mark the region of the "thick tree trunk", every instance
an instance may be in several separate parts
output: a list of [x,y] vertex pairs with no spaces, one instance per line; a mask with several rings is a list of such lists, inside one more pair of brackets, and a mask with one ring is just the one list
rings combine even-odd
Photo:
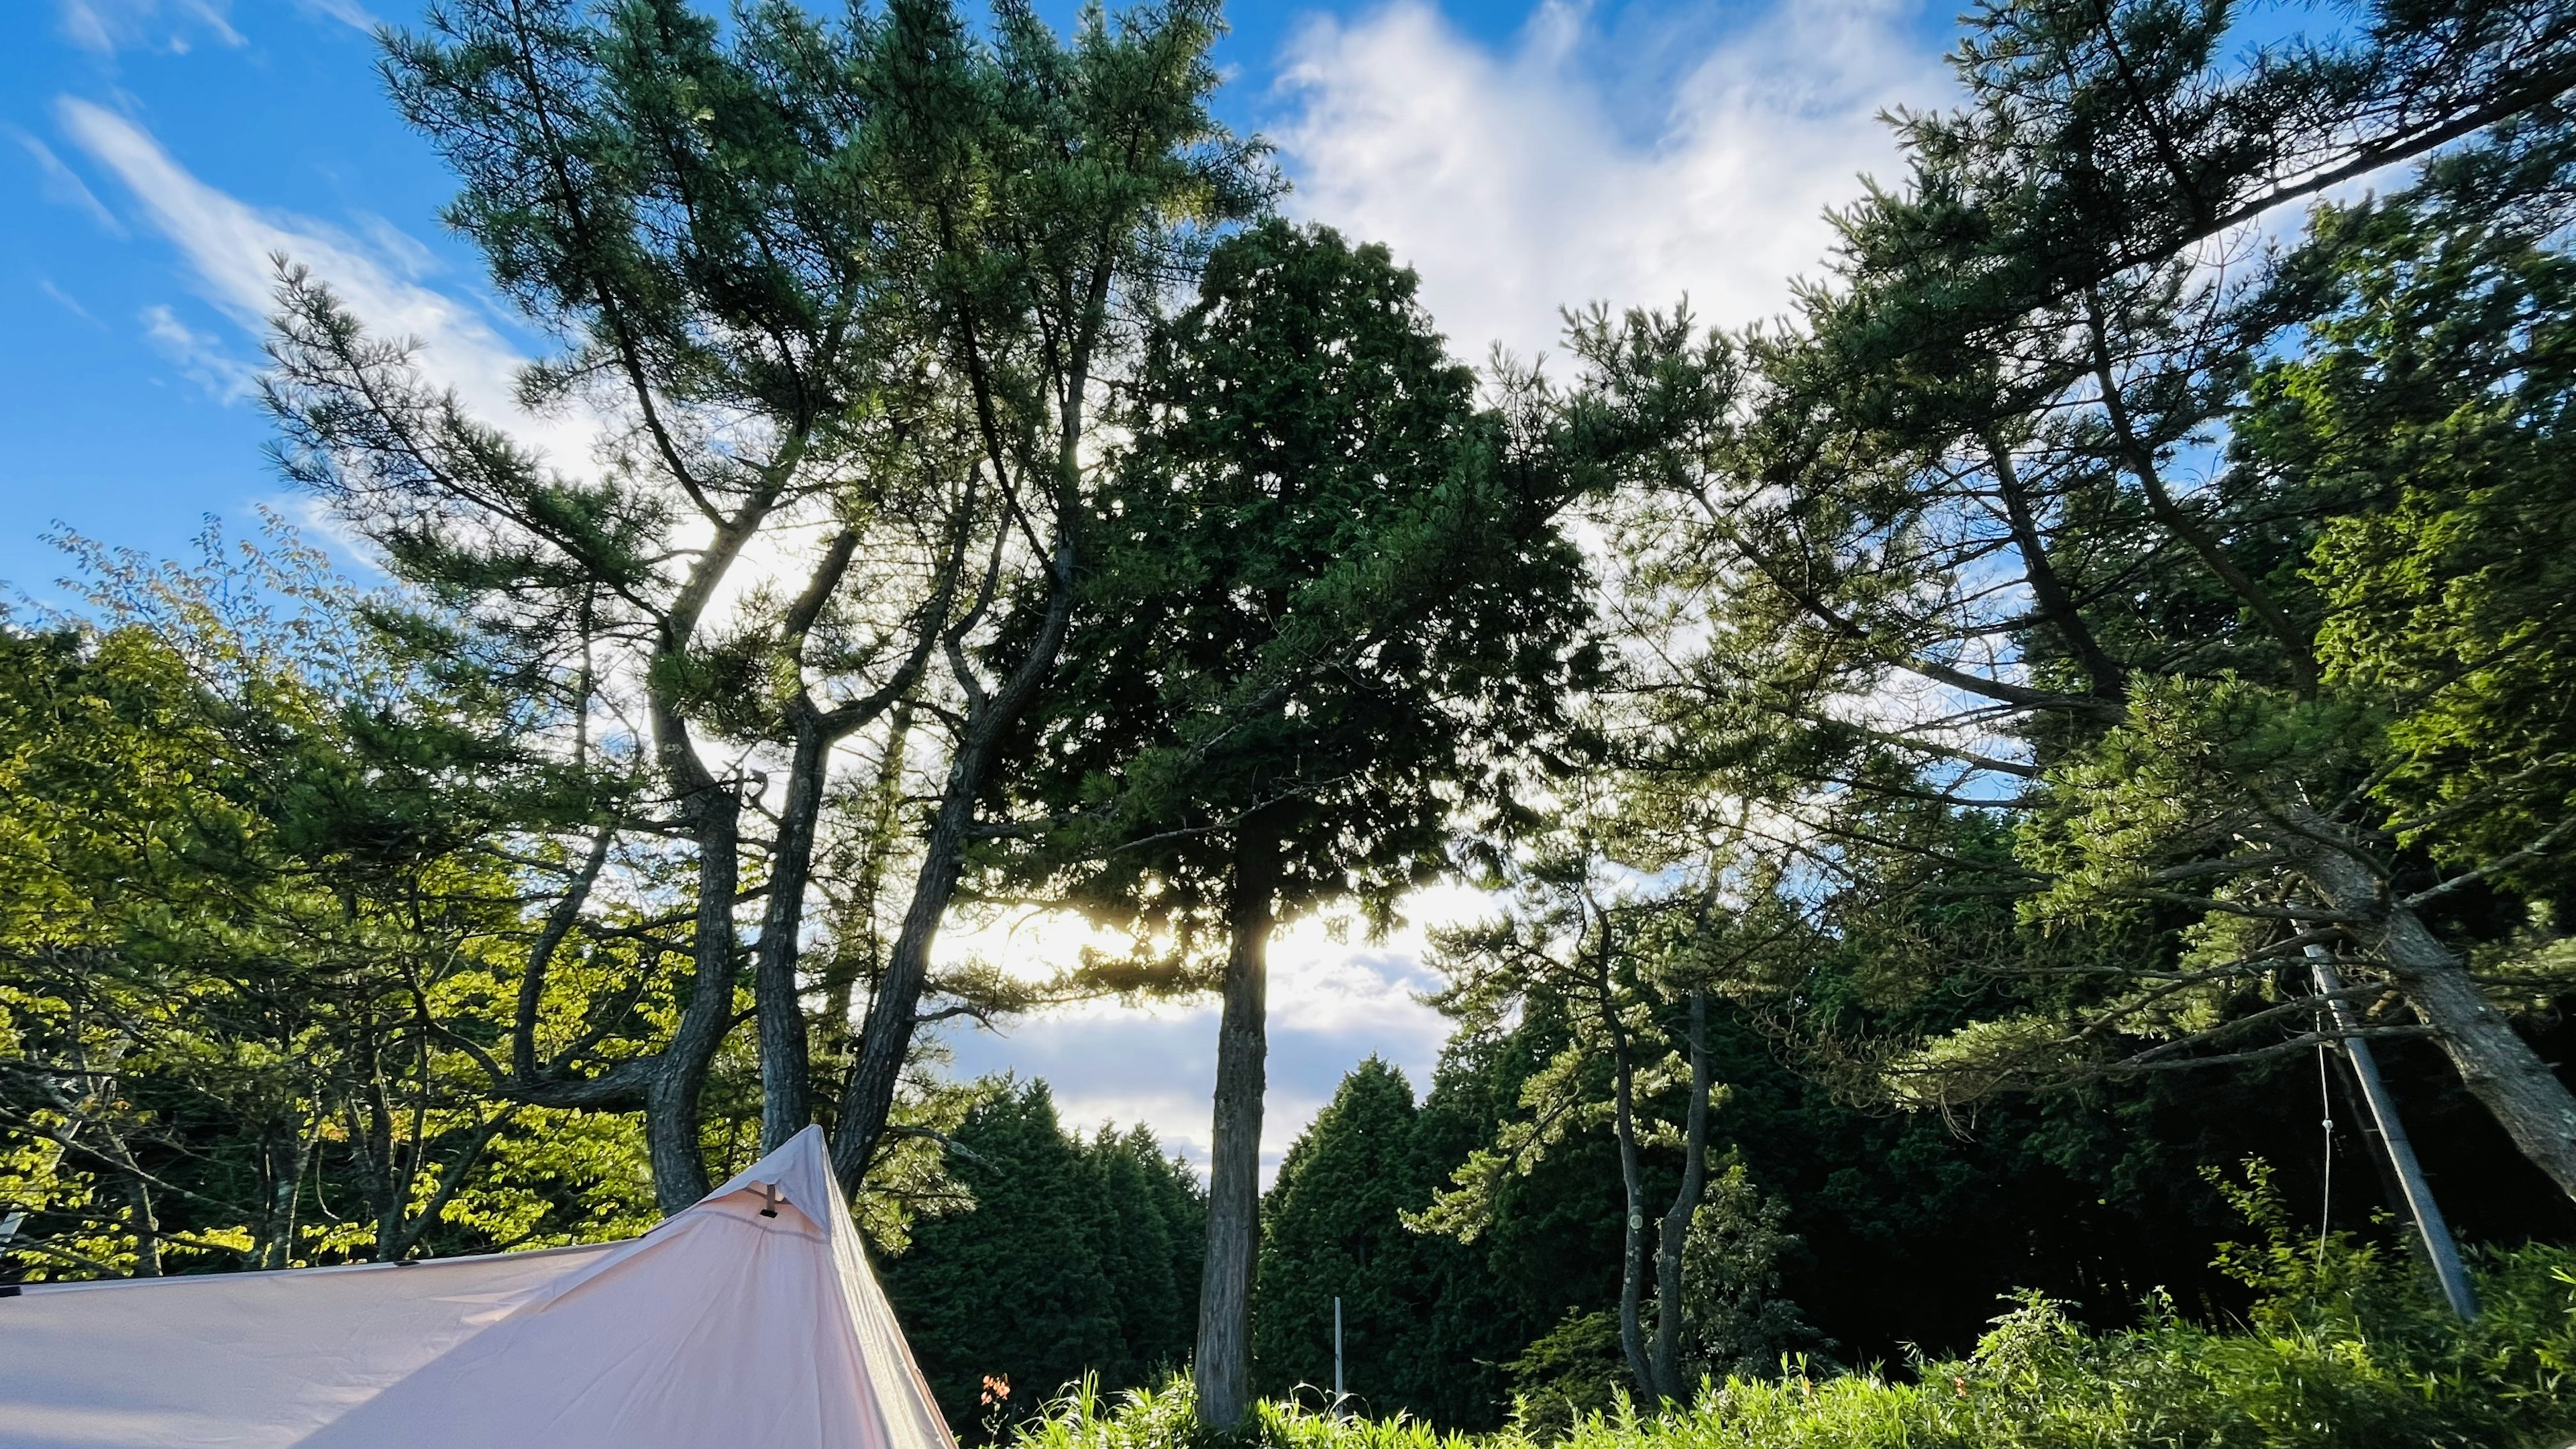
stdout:
[[666,1215],[679,1212],[703,1197],[710,1187],[701,1145],[701,1098],[707,1073],[730,1024],[736,964],[736,941],[733,917],[739,889],[739,797],[730,783],[708,781],[692,792],[688,805],[699,858],[691,994],[671,1043],[658,1055],[645,1090],[647,1144],[658,1206]]
[[1228,906],[1229,949],[1224,982],[1213,1102],[1207,1243],[1192,1373],[1201,1425],[1222,1430],[1241,1425],[1250,1407],[1251,1297],[1259,1234],[1259,1159],[1266,1075],[1266,948],[1274,920],[1280,849],[1278,823],[1257,812],[1243,826],[1236,845]]
[[808,1028],[798,989],[799,939],[818,820],[823,806],[830,742],[821,724],[809,711],[799,717],[772,857],[761,928],[753,963],[762,1091],[762,1144],[765,1152],[782,1146],[811,1121]]
[[[2520,1151],[2571,1197],[2576,1199],[2576,1098],[2469,976],[2464,963],[2405,905],[2384,900],[2377,875],[2349,851],[2322,842],[2309,848],[2300,868],[2329,906],[2357,922],[2347,928],[2367,955],[2387,971],[2398,991],[2427,1025],[2459,1074],[2464,1086],[2497,1120]],[[2322,828],[2310,838],[2333,840]]]
[[1663,1400],[1685,1402],[1690,1392],[1681,1361],[1683,1318],[1683,1257],[1690,1223],[1704,1191],[1711,1071],[1705,1046],[1707,1010],[1705,989],[1690,992],[1687,1050],[1691,1076],[1690,1098],[1686,1107],[1683,1176],[1672,1205],[1661,1221],[1656,1260],[1658,1314],[1651,1359],[1656,1393]]

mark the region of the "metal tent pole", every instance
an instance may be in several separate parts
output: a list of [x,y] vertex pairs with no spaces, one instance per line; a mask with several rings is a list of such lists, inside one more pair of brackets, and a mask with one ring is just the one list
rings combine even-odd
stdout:
[[2328,949],[2313,942],[2305,948],[2315,987],[2325,1002],[2379,1134],[2428,1257],[2453,1312],[2465,1322],[2478,1317],[2478,1305],[2454,1239],[2424,1177],[2367,1041],[2359,1036],[2360,1024],[2349,1002],[2340,995],[2345,987]]

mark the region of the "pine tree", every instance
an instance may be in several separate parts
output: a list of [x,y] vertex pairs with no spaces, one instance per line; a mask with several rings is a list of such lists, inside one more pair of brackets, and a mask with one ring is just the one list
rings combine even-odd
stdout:
[[[1210,1188],[1209,1241],[1193,1367],[1204,1419],[1231,1428],[1248,1409],[1251,1283],[1258,1244],[1258,1153],[1266,1048],[1266,946],[1278,921],[1325,903],[1351,899],[1382,924],[1399,894],[1448,868],[1451,832],[1469,821],[1505,833],[1524,817],[1518,749],[1553,721],[1565,690],[1590,672],[1580,557],[1556,522],[1575,491],[1566,471],[1474,401],[1475,376],[1451,360],[1416,297],[1416,279],[1378,246],[1353,247],[1332,231],[1268,223],[1228,239],[1211,254],[1197,300],[1158,332],[1136,395],[1136,438],[1106,490],[1061,686],[1033,719],[1029,803],[1047,814],[1019,868],[1098,916],[1179,940],[1183,984],[1222,989]],[[1221,968],[1195,948],[1210,934],[1225,941]]]

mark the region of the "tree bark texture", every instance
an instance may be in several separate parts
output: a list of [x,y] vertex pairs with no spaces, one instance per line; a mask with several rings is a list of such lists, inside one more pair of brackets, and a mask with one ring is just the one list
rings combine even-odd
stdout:
[[1681,1402],[1690,1396],[1682,1364],[1683,1299],[1683,1260],[1688,1231],[1705,1186],[1711,1069],[1706,1049],[1707,997],[1705,989],[1693,989],[1689,997],[1688,1057],[1691,1083],[1685,1118],[1683,1177],[1672,1204],[1661,1221],[1656,1257],[1657,1319],[1651,1359],[1655,1393],[1665,1401]]
[[2576,1200],[2576,1098],[2469,975],[2464,963],[2404,903],[2387,901],[2376,873],[2322,829],[2312,829],[2300,869],[2329,906],[2351,920],[2346,929],[2366,954],[2386,970],[2399,993],[2433,1032],[2466,1087],[2505,1130],[2518,1149],[2570,1197]]
[[810,1121],[808,1029],[798,989],[799,942],[818,820],[822,809],[831,739],[811,710],[799,713],[754,961],[754,980],[762,1096],[762,1151],[780,1148]]
[[1245,823],[1236,846],[1228,904],[1229,949],[1225,973],[1213,1104],[1208,1229],[1193,1372],[1199,1418],[1204,1427],[1223,1430],[1239,1426],[1250,1407],[1251,1295],[1259,1232],[1259,1159],[1266,1074],[1266,949],[1274,918],[1280,858],[1277,825],[1257,813]]
[[1605,912],[1602,916],[1595,986],[1604,1029],[1611,1047],[1614,1078],[1613,1127],[1622,1175],[1623,1200],[1621,1288],[1618,1313],[1622,1352],[1639,1396],[1652,1400],[1658,1396],[1656,1383],[1641,1324],[1645,1245],[1645,1197],[1634,1107],[1634,1074],[1631,1054],[1612,979],[1614,955],[1610,921]]
[[658,1054],[645,1090],[647,1143],[658,1206],[665,1215],[679,1212],[703,1197],[710,1187],[701,1148],[702,1094],[708,1071],[730,1023],[736,960],[734,913],[739,891],[740,797],[729,782],[708,780],[691,792],[687,806],[699,859],[691,994],[670,1044]]

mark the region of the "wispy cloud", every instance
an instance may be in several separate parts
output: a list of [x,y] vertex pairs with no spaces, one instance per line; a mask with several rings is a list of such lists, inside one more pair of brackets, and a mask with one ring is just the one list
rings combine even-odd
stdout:
[[[58,24],[64,36],[77,46],[103,54],[135,46],[187,52],[199,36],[209,36],[222,45],[241,46],[246,40],[229,22],[229,0],[58,0]],[[316,0],[320,3],[345,3],[341,0]]]
[[98,227],[119,238],[127,235],[126,228],[76,173],[42,140],[16,127],[9,127],[9,131],[36,164],[40,178],[40,194],[48,201],[84,212]]
[[1683,50],[1600,33],[1588,8],[1546,3],[1505,52],[1470,40],[1422,0],[1399,0],[1357,22],[1315,19],[1291,42],[1280,81],[1286,113],[1276,129],[1302,214],[1387,243],[1422,272],[1424,298],[1462,353],[1477,357],[1494,340],[1524,354],[1555,344],[1560,307],[1604,299],[1615,306],[1670,305],[1685,293],[1708,320],[1742,324],[1781,311],[1793,276],[1816,273],[1830,238],[1820,213],[1857,195],[1860,172],[1891,172],[1896,148],[1877,114],[1895,104],[1940,102],[1949,83],[1910,6],[1890,0],[1779,0]]
[[297,9],[309,15],[336,21],[361,30],[372,32],[381,24],[380,20],[355,0],[295,0]]
[[39,276],[36,280],[38,289],[45,295],[85,322],[104,331],[106,326],[75,298],[53,282],[50,278]]
[[60,126],[89,158],[116,176],[132,195],[142,218],[180,250],[202,295],[251,337],[263,335],[272,306],[278,257],[308,266],[339,293],[377,335],[416,339],[425,373],[454,390],[472,411],[552,450],[568,467],[586,465],[597,431],[581,420],[531,418],[516,405],[515,377],[525,360],[494,328],[478,306],[416,280],[427,269],[426,252],[379,220],[368,219],[369,240],[319,220],[251,205],[190,174],[149,132],[128,117],[86,101],[66,96],[56,103]]
[[257,367],[227,351],[218,338],[187,326],[166,304],[146,307],[141,315],[147,341],[212,399],[227,404],[244,400],[256,394]]

